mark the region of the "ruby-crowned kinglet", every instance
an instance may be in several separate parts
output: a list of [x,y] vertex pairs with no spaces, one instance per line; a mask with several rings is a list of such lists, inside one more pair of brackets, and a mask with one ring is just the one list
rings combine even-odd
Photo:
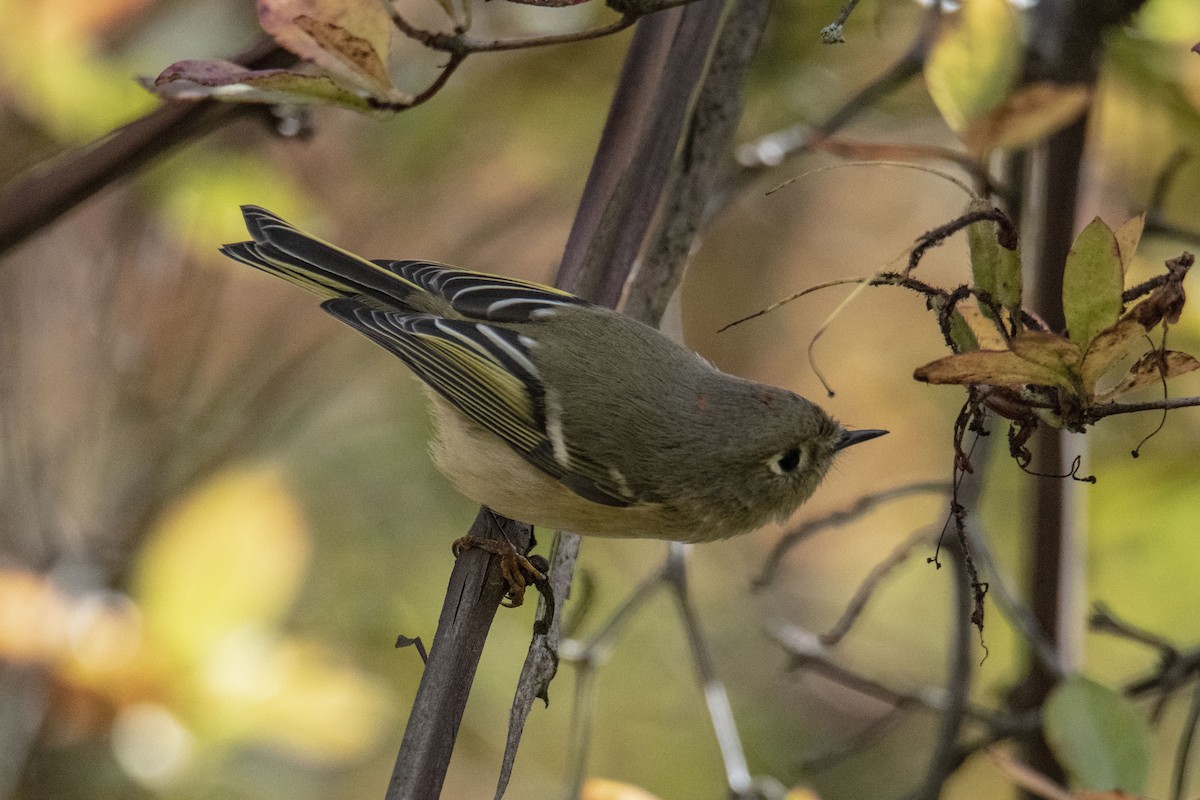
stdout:
[[438,467],[466,496],[512,519],[583,534],[659,538],[695,542],[731,537],[789,515],[813,493],[840,449],[884,434],[881,430],[846,430],[815,404],[789,391],[727,375],[649,326],[555,288],[423,261],[368,261],[306,234],[263,208],[242,207],[252,241],[223,246],[226,256],[279,276],[323,297],[322,308],[402,359],[430,388],[437,434],[431,449]]

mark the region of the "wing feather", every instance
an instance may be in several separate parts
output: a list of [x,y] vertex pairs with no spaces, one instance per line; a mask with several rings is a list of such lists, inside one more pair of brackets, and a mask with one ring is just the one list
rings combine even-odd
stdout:
[[331,298],[321,306],[332,315],[350,325],[403,360],[424,381],[468,417],[503,440],[522,457],[587,500],[610,506],[629,506],[636,500],[604,467],[573,452],[560,461],[547,430],[545,391],[537,367],[520,335],[507,329],[482,323],[379,308],[367,298]]
[[589,305],[586,301],[562,290],[532,282],[452,267],[428,261],[398,260],[375,260],[375,264],[443,299],[459,314],[468,319],[504,323],[528,322],[563,306],[576,305]]

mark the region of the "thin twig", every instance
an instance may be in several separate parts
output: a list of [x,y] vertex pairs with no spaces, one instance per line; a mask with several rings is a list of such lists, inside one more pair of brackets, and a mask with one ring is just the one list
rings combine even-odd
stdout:
[[1187,717],[1184,723],[1179,742],[1177,744],[1173,769],[1171,800],[1182,800],[1187,783],[1188,768],[1193,743],[1197,727],[1200,723],[1200,681],[1193,687],[1193,693]]
[[826,44],[845,43],[844,26],[854,9],[860,0],[848,0],[842,8],[834,21],[820,30],[820,35],[822,42]]
[[739,181],[747,181],[765,169],[777,166],[786,158],[806,150],[825,137],[839,130],[862,111],[902,86],[921,72],[930,47],[939,28],[940,3],[934,3],[924,20],[917,36],[897,62],[822,122],[815,126],[802,124],[758,139],[755,143],[739,148],[739,163],[743,168]]
[[1098,404],[1088,409],[1084,414],[1085,419],[1091,423],[1108,416],[1154,410],[1166,410],[1180,408],[1200,406],[1200,397],[1183,397],[1135,403],[1120,403],[1114,402]]
[[718,742],[727,783],[732,798],[748,797],[753,789],[753,782],[725,686],[718,676],[712,654],[694,609],[689,601],[685,558],[688,545],[671,541],[666,568],[663,572],[664,579],[673,591],[688,640],[694,666],[706,700],[714,733]]
[[879,506],[895,500],[914,495],[933,493],[945,493],[950,491],[950,485],[944,481],[923,481],[896,487],[860,497],[851,505],[822,517],[805,522],[785,533],[768,554],[761,572],[752,582],[752,587],[756,590],[763,588],[773,580],[784,557],[795,545],[824,529],[838,527],[848,524]]
[[856,622],[885,577],[907,560],[914,550],[923,545],[930,544],[935,537],[929,530],[918,530],[898,545],[886,558],[876,564],[861,583],[837,622],[826,632],[820,635],[820,640],[825,646],[832,647],[836,646]]

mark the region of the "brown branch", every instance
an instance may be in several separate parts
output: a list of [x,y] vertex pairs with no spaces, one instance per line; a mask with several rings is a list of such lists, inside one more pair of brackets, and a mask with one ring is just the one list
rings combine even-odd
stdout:
[[817,126],[799,125],[761,138],[755,143],[739,148],[739,162],[743,168],[739,181],[746,181],[763,170],[777,166],[786,158],[809,149],[826,137],[841,129],[860,113],[902,86],[921,73],[930,48],[939,29],[941,3],[934,3],[926,15],[920,31],[907,50],[891,67]]
[[[37,167],[13,180],[0,191],[0,253],[5,252],[117,179],[130,175],[155,158],[176,146],[203,135],[236,118],[263,113],[261,107],[206,100],[168,102],[146,115],[56,160],[49,167]],[[253,70],[288,66],[296,61],[296,57],[280,48],[272,40],[264,40],[233,60]]]

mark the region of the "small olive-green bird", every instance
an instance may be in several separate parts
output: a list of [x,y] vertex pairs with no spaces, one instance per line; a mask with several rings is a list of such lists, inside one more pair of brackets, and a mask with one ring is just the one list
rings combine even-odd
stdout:
[[313,237],[259,206],[241,208],[252,240],[222,247],[227,256],[283,278],[322,297],[322,308],[399,357],[430,389],[437,433],[431,449],[437,466],[467,497],[515,520],[583,534],[699,542],[727,538],[786,517],[811,496],[841,449],[886,433],[881,430],[846,430],[814,403],[791,392],[725,374],[688,349],[638,321],[555,288],[425,261],[366,260]]

